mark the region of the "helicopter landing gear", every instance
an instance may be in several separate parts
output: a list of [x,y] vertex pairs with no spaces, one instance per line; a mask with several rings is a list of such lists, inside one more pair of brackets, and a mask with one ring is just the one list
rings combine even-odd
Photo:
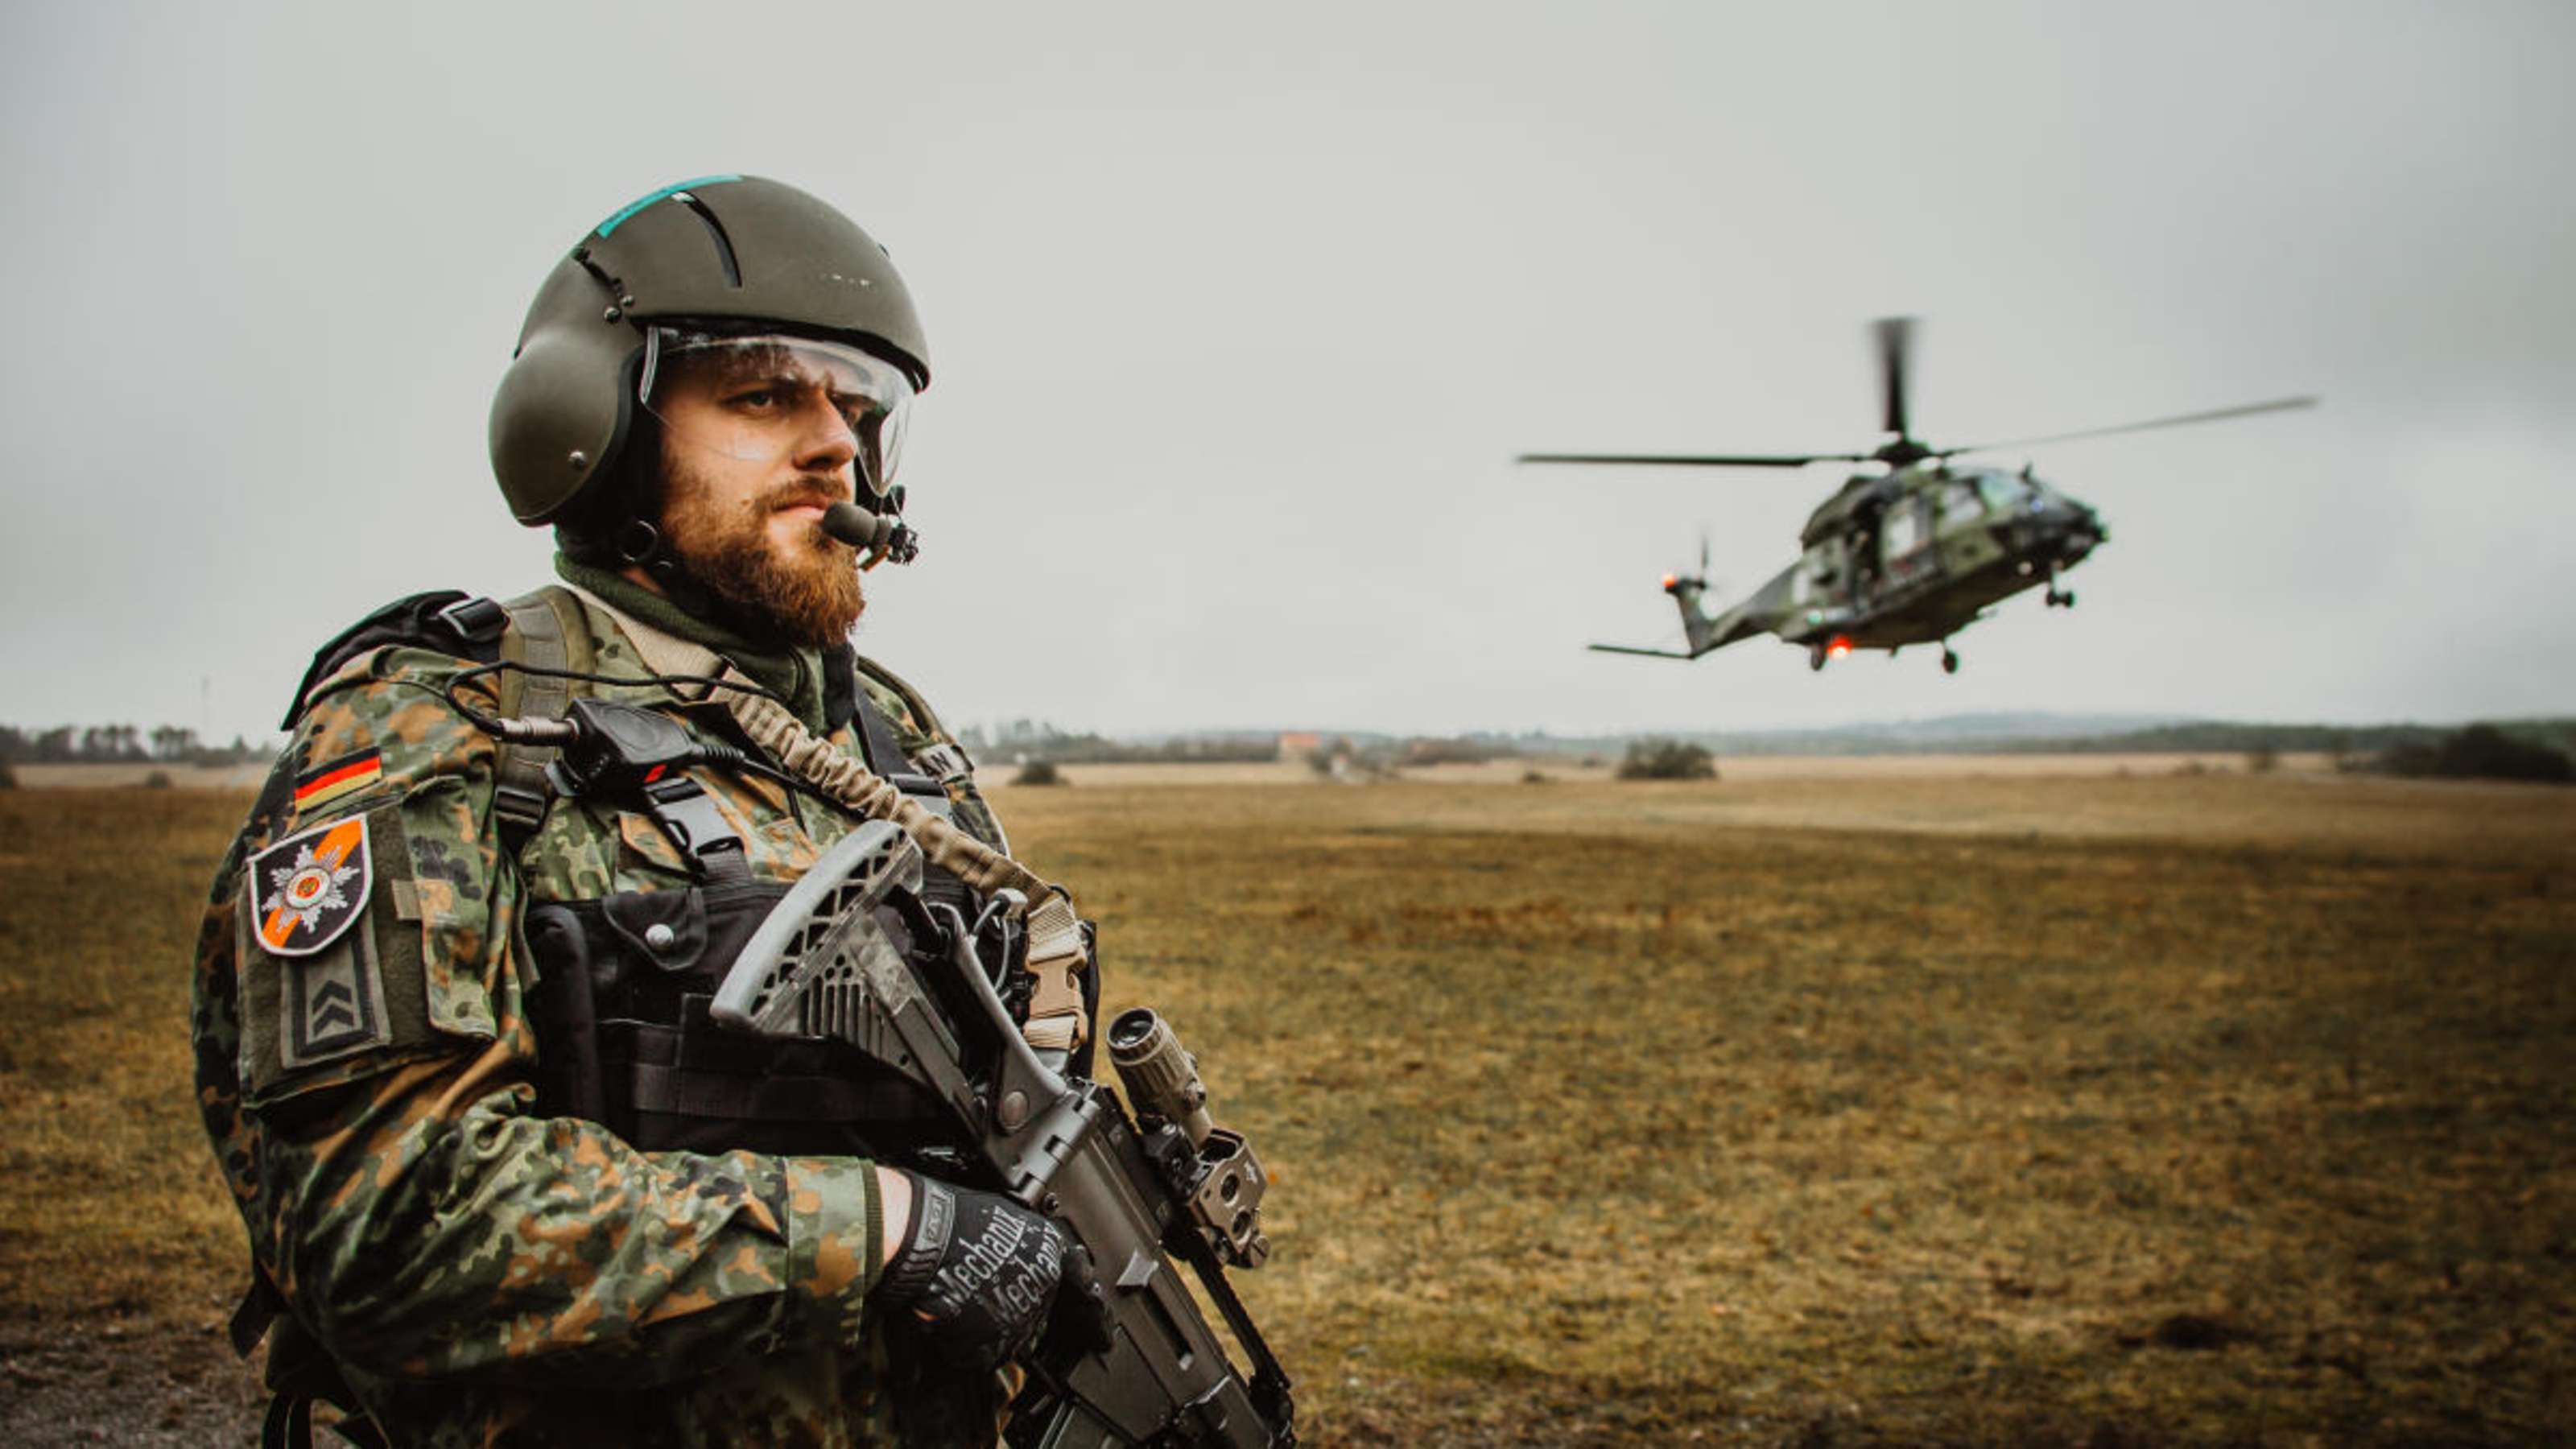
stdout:
[[1959,668],[1960,660],[1959,656],[1945,645],[1941,657],[1941,666],[1945,674],[1956,674]]
[[2047,586],[2044,598],[2045,606],[2073,608],[2077,597],[2072,590],[2062,590],[2057,586],[2055,570],[2051,568],[2045,577]]
[[1827,651],[1822,645],[1811,646],[1810,655],[1810,665],[1811,671],[1821,671],[1825,666],[1827,659]]

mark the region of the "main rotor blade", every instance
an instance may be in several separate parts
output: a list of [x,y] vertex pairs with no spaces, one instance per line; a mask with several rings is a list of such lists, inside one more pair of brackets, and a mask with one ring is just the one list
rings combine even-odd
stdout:
[[1749,467],[1799,467],[1822,461],[1868,461],[1868,454],[1787,455],[1614,455],[1592,454],[1522,454],[1514,460],[1519,463],[1596,464]]
[[1909,437],[1907,400],[1907,377],[1913,321],[1909,316],[1878,319],[1874,327],[1880,363],[1884,410],[1884,431],[1903,437]]
[[2298,396],[2148,421],[2042,436],[2007,440],[1939,450],[1931,456],[1946,457],[1958,454],[2088,438],[2240,417],[2268,412],[2301,409],[2316,405],[2318,399],[2312,396]]

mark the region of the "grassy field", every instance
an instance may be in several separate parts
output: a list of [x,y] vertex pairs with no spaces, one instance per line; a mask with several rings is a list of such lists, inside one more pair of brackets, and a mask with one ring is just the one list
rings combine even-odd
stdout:
[[[2038,775],[1732,778],[1713,785],[1118,786],[997,790],[1021,851],[1101,918],[1112,1005],[1155,1003],[1202,1058],[1220,1119],[1251,1133],[1274,1169],[1272,1266],[1238,1280],[1297,1376],[1310,1443],[2549,1442],[2576,1417],[2576,791],[2269,775]],[[8,1123],[0,1212],[0,1396],[45,1392],[71,1372],[39,1344],[84,1343],[133,1384],[222,1396],[213,1325],[239,1279],[237,1226],[216,1189],[187,1097],[184,1006],[195,902],[244,798],[215,792],[23,790],[0,795],[0,1112]]]

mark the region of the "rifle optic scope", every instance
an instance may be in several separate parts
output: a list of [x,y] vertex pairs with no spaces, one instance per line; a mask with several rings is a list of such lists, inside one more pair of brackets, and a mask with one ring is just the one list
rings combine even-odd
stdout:
[[1271,1250],[1261,1227],[1261,1206],[1268,1176],[1248,1143],[1239,1133],[1215,1127],[1206,1106],[1207,1095],[1193,1056],[1181,1047],[1169,1026],[1152,1009],[1139,1007],[1123,1012],[1111,1022],[1106,1038],[1111,1059],[1139,1117],[1169,1123],[1191,1144],[1197,1155],[1184,1188],[1189,1213],[1211,1246],[1223,1257],[1243,1267],[1258,1268]]
[[1193,1056],[1182,1048],[1169,1026],[1150,1008],[1135,1007],[1113,1019],[1106,1037],[1112,1060],[1138,1113],[1162,1118],[1180,1128],[1194,1147],[1203,1145],[1214,1126],[1206,1107],[1207,1095]]

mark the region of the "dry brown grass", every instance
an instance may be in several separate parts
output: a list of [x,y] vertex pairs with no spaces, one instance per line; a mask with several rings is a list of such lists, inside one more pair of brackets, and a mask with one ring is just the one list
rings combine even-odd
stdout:
[[[2247,766],[2243,753],[2029,753],[2025,754],[1754,755],[1719,757],[1720,771],[1727,780],[1892,779],[1974,777],[2045,777],[2238,772]],[[1127,762],[1063,765],[1067,783],[1112,786],[1265,784],[1305,785],[1317,782],[1314,771],[1302,758],[1267,762]],[[1533,768],[1554,780],[1596,782],[1612,779],[1616,752],[1587,765],[1576,759],[1548,756],[1408,767],[1399,776],[1407,784],[1519,784]],[[2295,753],[2276,757],[2276,770],[2313,774],[2330,772],[2332,762],[2323,754]],[[56,766],[58,770],[97,770],[94,766]]]
[[247,1276],[239,1226],[196,1121],[187,1033],[191,943],[215,862],[249,802],[247,793],[179,790],[19,790],[0,792],[0,1147],[0,1441],[38,1445],[83,1441],[188,1446],[256,1443],[251,1371],[233,1362],[220,1330]]
[[191,948],[214,865],[248,803],[246,796],[185,791],[20,790],[0,796],[0,978],[0,1185],[0,1310],[118,1314],[147,1309],[198,1330],[229,1309],[247,1270],[233,1239],[241,1231],[196,1119],[187,1033]]
[[1897,1440],[2524,1439],[2570,1420],[2572,1264],[2576,797],[2559,791],[2201,777],[1435,789],[1073,792],[1008,800],[1025,851],[1102,914],[1116,1000],[1158,1001],[1202,1054],[1225,1112],[1254,1132],[1278,1170],[1280,1261],[1246,1285],[1303,1373],[1320,1438],[1378,1441],[1845,1437]]
[[[1220,1118],[1251,1132],[1275,1170],[1273,1265],[1239,1281],[1299,1378],[1312,1442],[2162,1442],[2539,1441],[2576,1417],[2576,791],[2160,774],[2082,779],[1753,780],[1694,785],[1081,788],[1004,795],[1021,850],[1102,918],[1112,1003],[1162,1006],[1206,1065]],[[237,1239],[188,1106],[184,967],[196,904],[241,796],[23,790],[0,800],[0,1004],[13,1028],[1,1069],[0,1305],[23,1317],[125,1312],[150,1339],[198,1338],[239,1274]]]

